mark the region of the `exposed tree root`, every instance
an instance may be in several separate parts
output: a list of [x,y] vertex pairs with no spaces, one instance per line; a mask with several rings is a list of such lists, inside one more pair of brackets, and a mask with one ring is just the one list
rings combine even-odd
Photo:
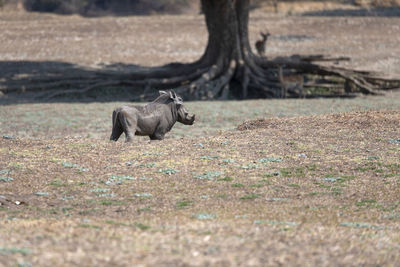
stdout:
[[[155,68],[153,73],[150,69],[130,74],[123,74],[104,72],[94,72],[86,77],[81,75],[65,77],[50,77],[33,80],[29,83],[24,80],[11,80],[2,91],[7,93],[22,91],[38,91],[37,98],[44,100],[50,100],[64,95],[75,94],[86,94],[91,91],[101,88],[128,88],[135,91],[140,98],[154,97],[159,89],[173,88],[187,99],[216,99],[260,97],[265,98],[300,97],[351,97],[359,93],[376,95],[382,94],[383,90],[400,88],[400,79],[394,79],[379,77],[377,73],[345,69],[341,67],[320,65],[314,62],[337,62],[350,59],[341,57],[337,58],[324,57],[320,55],[314,56],[301,56],[281,57],[270,60],[252,55],[254,60],[246,60],[239,62],[233,59],[227,65],[223,57],[217,59],[206,67],[203,61],[187,65],[183,64],[170,64],[163,67]],[[284,74],[282,80],[278,76],[279,67],[283,69]],[[294,76],[305,82],[297,84],[292,81]]]

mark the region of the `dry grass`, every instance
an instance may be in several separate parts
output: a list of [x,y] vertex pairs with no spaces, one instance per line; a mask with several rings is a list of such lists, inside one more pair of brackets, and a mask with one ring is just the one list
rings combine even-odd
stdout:
[[253,130],[230,131],[211,137],[136,144],[110,143],[99,140],[70,138],[49,140],[1,139],[1,170],[14,180],[0,183],[2,195],[0,239],[0,260],[5,266],[27,261],[41,266],[81,264],[88,265],[126,265],[133,264],[166,265],[254,265],[279,264],[290,265],[303,264],[323,266],[330,265],[395,265],[399,260],[400,241],[399,214],[400,151],[398,146],[400,113],[396,111],[363,112],[281,119],[272,119],[251,123]]

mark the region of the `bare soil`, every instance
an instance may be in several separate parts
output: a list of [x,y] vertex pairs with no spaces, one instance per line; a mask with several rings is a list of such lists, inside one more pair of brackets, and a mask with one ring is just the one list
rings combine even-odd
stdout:
[[[133,143],[109,142],[112,108],[127,102],[98,103],[43,103],[20,88],[18,92],[7,93],[1,98],[0,117],[0,266],[272,266],[396,266],[400,258],[400,92],[393,91],[384,96],[349,99],[265,100],[185,103],[190,111],[197,114],[198,121],[192,127],[176,125],[164,141],[151,143],[145,138],[137,138]],[[154,66],[174,61],[191,62],[202,54],[207,39],[202,16],[108,17],[89,19],[73,16],[16,13],[10,14],[0,13],[0,84],[4,85],[10,79],[30,79],[51,75],[52,71],[79,72],[96,68],[125,71],[138,67],[131,64]],[[291,16],[265,14],[258,10],[251,14],[250,35],[255,42],[259,31],[268,28],[273,34],[267,50],[269,56],[294,54],[323,54],[335,56],[350,56],[353,60],[342,65],[400,76],[400,55],[400,19],[396,17]]]

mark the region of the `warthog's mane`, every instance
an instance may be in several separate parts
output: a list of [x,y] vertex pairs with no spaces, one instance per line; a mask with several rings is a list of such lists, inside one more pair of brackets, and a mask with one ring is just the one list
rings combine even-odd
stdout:
[[169,95],[170,94],[161,94],[160,96],[155,99],[155,100],[148,104],[156,103],[161,104],[166,104],[172,101]]
[[154,100],[143,107],[142,105],[142,108],[138,107],[137,108],[144,111],[145,112],[152,112],[157,109],[157,107],[161,104],[167,104],[174,101],[170,98],[169,94],[163,94],[159,96]]

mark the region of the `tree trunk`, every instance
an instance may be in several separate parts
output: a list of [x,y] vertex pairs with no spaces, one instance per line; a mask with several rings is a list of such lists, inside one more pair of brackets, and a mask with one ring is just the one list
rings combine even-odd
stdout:
[[[77,80],[84,85],[80,88],[53,91],[48,94],[44,93],[44,98],[52,98],[59,95],[73,93],[83,93],[106,86],[123,86],[139,88],[143,88],[142,96],[154,97],[158,89],[172,88],[187,99],[196,100],[210,99],[286,97],[349,96],[359,92],[367,94],[377,94],[377,90],[384,89],[391,89],[400,87],[400,79],[386,79],[380,78],[374,73],[322,66],[314,63],[320,61],[333,61],[348,60],[348,58],[326,58],[322,55],[281,57],[272,59],[256,55],[252,52],[248,36],[249,10],[249,0],[201,0],[202,7],[205,17],[207,28],[209,34],[207,47],[201,58],[195,62],[189,64],[173,63],[154,68],[147,68],[143,71],[126,74],[115,74],[104,72],[98,72],[85,79],[81,77],[61,79],[57,77],[50,79],[39,80],[36,88],[64,88],[68,86],[77,86]],[[35,84],[30,86],[31,91],[35,89]],[[13,87],[9,86],[8,91],[13,91]]]
[[239,98],[258,97],[273,97],[279,95],[281,88],[273,71],[264,70],[256,62],[257,56],[252,53],[248,37],[248,33],[249,9],[250,5],[249,0],[234,0],[224,1],[202,0],[201,2],[206,21],[207,29],[209,34],[208,43],[205,52],[197,64],[209,66],[209,70],[203,74],[198,80],[194,81],[188,86],[184,86],[177,88],[178,92],[185,95],[190,98],[199,99],[225,99],[229,97]]

